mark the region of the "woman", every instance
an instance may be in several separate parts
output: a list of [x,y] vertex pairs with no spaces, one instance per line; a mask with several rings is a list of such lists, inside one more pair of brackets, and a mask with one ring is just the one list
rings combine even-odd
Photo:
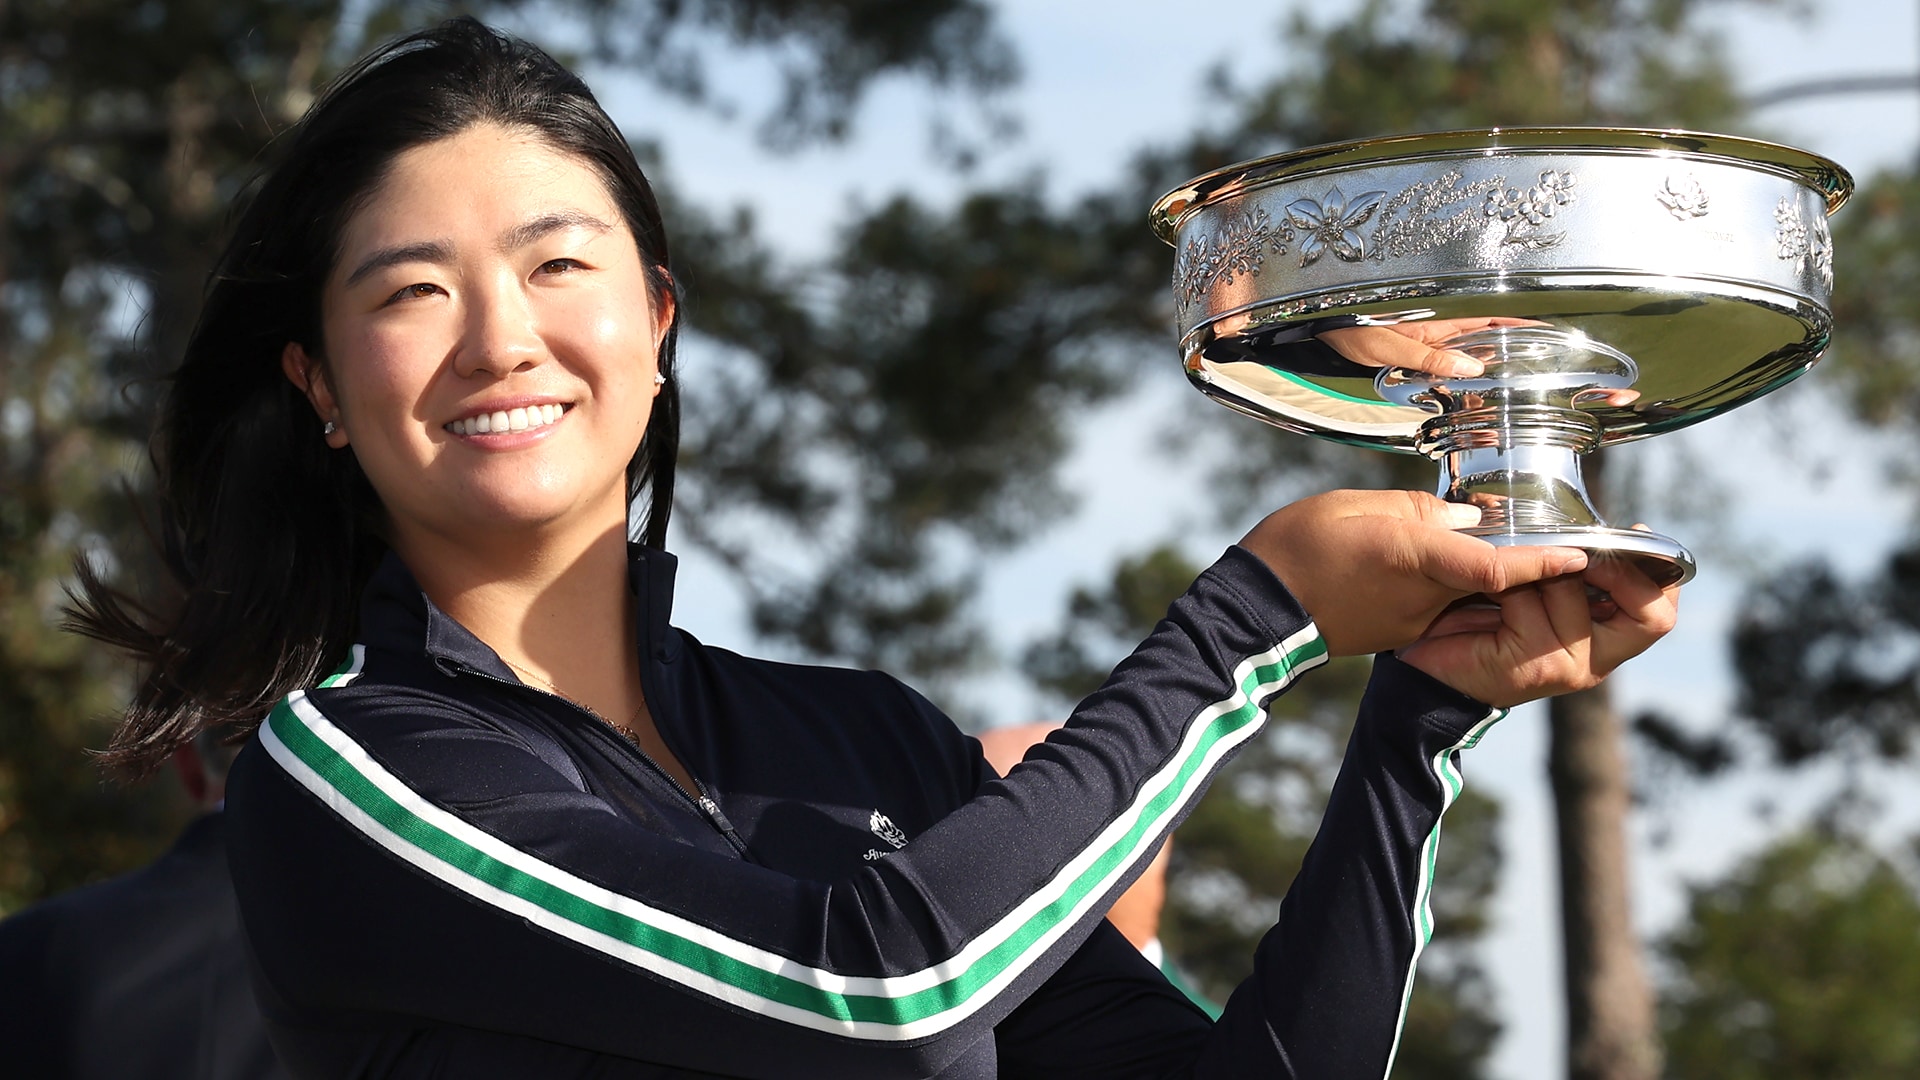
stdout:
[[[1619,606],[1593,622],[1579,578],[1511,588],[1585,569],[1577,550],[1497,550],[1451,531],[1476,513],[1403,493],[1333,493],[1278,511],[1207,572],[1105,687],[1004,781],[934,707],[885,675],[759,662],[706,646],[669,625],[673,561],[664,549],[676,432],[675,295],[656,205],[624,142],[579,81],[533,48],[460,20],[386,48],[344,75],[294,131],[238,221],[166,406],[158,447],[169,563],[186,591],[178,612],[149,626],[98,582],[87,583],[86,628],[153,663],[114,748],[123,762],[148,763],[210,724],[270,716],[235,765],[229,791],[234,876],[257,968],[256,988],[284,1061],[300,1076],[624,1076],[1361,1075],[1386,1071],[1419,947],[1426,875],[1457,752],[1514,702],[1591,683],[1670,627],[1674,599],[1621,567],[1586,568]],[[1405,647],[1380,662],[1322,833],[1252,977],[1213,1027],[1098,918],[1233,750],[1259,730],[1264,702],[1328,655]],[[1446,604],[1478,591],[1500,593],[1501,606],[1428,629]],[[627,545],[628,504],[650,499],[640,544]]]

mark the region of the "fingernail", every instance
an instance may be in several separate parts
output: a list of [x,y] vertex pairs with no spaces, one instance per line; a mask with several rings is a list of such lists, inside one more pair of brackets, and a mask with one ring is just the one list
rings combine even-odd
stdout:
[[1565,574],[1582,570],[1588,565],[1589,559],[1588,553],[1580,549],[1561,549],[1558,553],[1557,558],[1549,564],[1556,567],[1556,573]]
[[1485,368],[1484,364],[1463,354],[1454,354],[1448,373],[1455,376],[1468,377],[1483,375]]
[[1448,526],[1456,529],[1477,526],[1482,520],[1482,511],[1480,507],[1469,504],[1457,503],[1446,503],[1445,519]]

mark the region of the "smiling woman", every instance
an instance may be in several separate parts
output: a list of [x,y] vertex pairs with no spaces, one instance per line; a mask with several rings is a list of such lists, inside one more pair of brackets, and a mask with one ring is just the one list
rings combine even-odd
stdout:
[[[253,731],[228,784],[232,872],[275,1046],[296,1076],[1384,1076],[1394,1054],[1414,965],[1429,933],[1425,905],[1441,815],[1459,791],[1458,757],[1510,703],[1592,683],[1671,626],[1674,599],[1628,569],[1552,548],[1499,549],[1451,531],[1478,513],[1406,493],[1332,493],[1275,512],[1206,572],[1102,690],[1003,780],[939,710],[885,674],[765,663],[704,645],[670,624],[674,558],[664,551],[678,422],[672,352],[678,308],[656,205],[630,152],[580,81],[537,49],[463,19],[390,45],[344,74],[293,132],[240,215],[169,394],[156,442],[164,557],[179,596],[150,614],[85,571],[76,625],[151,665],[110,753],[138,769],[218,723]],[[1100,918],[1233,753],[1261,731],[1267,702],[1330,655],[1405,647],[1405,660],[1381,657],[1323,827],[1255,970],[1215,1027]],[[1456,599],[1497,592],[1498,612],[1438,619]],[[1592,620],[1578,570],[1619,604]],[[628,542],[629,504],[650,500],[638,543]]]

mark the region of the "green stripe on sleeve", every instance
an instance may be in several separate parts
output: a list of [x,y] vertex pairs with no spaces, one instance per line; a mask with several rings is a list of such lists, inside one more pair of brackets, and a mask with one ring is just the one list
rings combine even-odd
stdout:
[[1383,1076],[1389,1076],[1403,1035],[1419,960],[1433,935],[1431,896],[1437,866],[1442,820],[1464,789],[1464,780],[1459,768],[1459,754],[1474,747],[1493,725],[1508,715],[1509,709],[1494,709],[1481,719],[1457,742],[1433,756],[1430,766],[1441,787],[1442,801],[1432,828],[1423,843],[1419,861],[1419,875],[1411,918],[1414,946],[1409,962],[1394,1039]]

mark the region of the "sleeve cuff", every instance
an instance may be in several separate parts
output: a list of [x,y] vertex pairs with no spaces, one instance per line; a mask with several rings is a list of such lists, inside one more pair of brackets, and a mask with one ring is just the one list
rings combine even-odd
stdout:
[[1246,615],[1274,641],[1280,641],[1313,624],[1313,620],[1289,590],[1265,562],[1248,550],[1236,544],[1231,546],[1201,577],[1211,577],[1225,586],[1227,594],[1240,606]]
[[1454,738],[1463,738],[1506,716],[1509,710],[1494,707],[1455,689],[1388,652],[1376,654],[1366,697],[1372,701],[1392,704],[1390,709],[1378,710],[1402,717],[1410,716],[1426,729]]

